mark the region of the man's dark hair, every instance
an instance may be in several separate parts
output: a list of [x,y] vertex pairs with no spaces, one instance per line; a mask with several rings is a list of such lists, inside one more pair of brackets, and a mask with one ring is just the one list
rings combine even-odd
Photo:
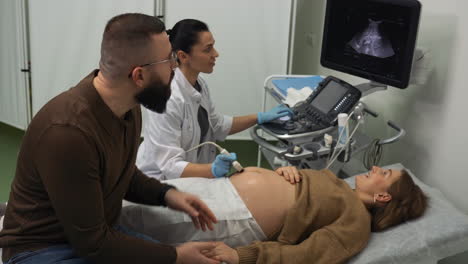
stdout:
[[151,39],[153,35],[161,33],[165,31],[165,25],[161,20],[153,16],[136,13],[129,13],[116,16],[109,20],[105,28],[101,45],[101,50],[100,69],[102,74],[109,79],[116,79],[125,78],[132,67],[146,63],[145,59],[152,44]]
[[181,50],[189,54],[193,46],[198,42],[199,38],[198,33],[205,32],[209,31],[208,26],[204,22],[194,19],[185,19],[176,23],[172,29],[168,31],[169,39],[171,43],[173,51]]

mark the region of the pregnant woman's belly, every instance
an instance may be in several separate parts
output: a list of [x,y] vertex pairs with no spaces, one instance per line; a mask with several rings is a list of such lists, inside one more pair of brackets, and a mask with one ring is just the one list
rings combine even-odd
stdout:
[[278,232],[282,226],[287,212],[293,205],[295,201],[295,186],[288,182],[281,176],[272,171],[255,167],[245,168],[244,172],[233,175],[230,179],[239,194],[249,210],[267,237],[270,237]]

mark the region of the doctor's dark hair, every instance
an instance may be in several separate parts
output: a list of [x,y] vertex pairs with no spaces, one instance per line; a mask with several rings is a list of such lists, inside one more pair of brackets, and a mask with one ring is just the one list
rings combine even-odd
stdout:
[[181,50],[187,53],[190,53],[192,48],[198,41],[198,33],[210,31],[208,27],[204,22],[194,19],[185,19],[176,23],[172,29],[167,31],[173,50],[176,51]]
[[114,17],[109,20],[105,28],[101,45],[100,71],[106,78],[113,79],[117,79],[126,78],[132,67],[146,63],[148,52],[155,48],[152,42],[152,35],[163,33],[165,29],[164,23],[156,17],[137,13],[126,13]]
[[387,191],[392,197],[392,198],[389,202],[382,206],[376,206],[370,210],[372,216],[371,229],[374,232],[378,232],[399,224],[422,216],[426,210],[428,205],[428,198],[420,188],[419,186],[415,184],[412,178],[406,170],[402,170],[402,175],[397,181],[393,183]]

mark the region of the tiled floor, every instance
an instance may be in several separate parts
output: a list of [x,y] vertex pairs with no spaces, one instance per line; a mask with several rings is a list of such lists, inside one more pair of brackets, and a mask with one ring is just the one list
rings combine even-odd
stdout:
[[[10,185],[15,173],[16,161],[17,156],[20,146],[22,137],[24,133],[23,131],[13,128],[2,123],[0,123],[0,202],[4,202],[7,201],[10,190]],[[239,160],[239,161],[244,167],[251,166],[256,166],[257,154],[257,146],[253,141],[245,140],[229,140],[220,144],[230,152],[236,152]],[[269,168],[266,162],[262,162],[262,167]]]

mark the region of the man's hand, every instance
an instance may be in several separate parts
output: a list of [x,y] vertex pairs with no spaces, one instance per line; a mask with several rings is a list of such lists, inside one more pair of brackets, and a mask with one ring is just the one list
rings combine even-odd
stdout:
[[286,181],[289,181],[292,185],[301,181],[301,177],[296,167],[290,166],[286,166],[288,167],[281,167],[275,170],[276,173],[284,177]]
[[202,251],[202,252],[206,257],[218,260],[228,264],[238,264],[239,262],[239,256],[236,250],[226,245],[225,243],[221,242],[216,242],[214,248],[210,250],[207,249]]
[[210,258],[201,253],[203,252],[210,251],[214,249],[216,245],[214,242],[189,242],[176,247],[177,257],[176,264],[218,264],[221,262],[218,260],[213,259],[215,258]]
[[205,231],[207,226],[211,230],[213,230],[213,223],[218,222],[214,214],[208,207],[204,202],[194,195],[176,190],[177,189],[171,189],[167,191],[165,196],[165,200],[168,207],[172,209],[184,212],[191,216],[193,222],[196,228]]

